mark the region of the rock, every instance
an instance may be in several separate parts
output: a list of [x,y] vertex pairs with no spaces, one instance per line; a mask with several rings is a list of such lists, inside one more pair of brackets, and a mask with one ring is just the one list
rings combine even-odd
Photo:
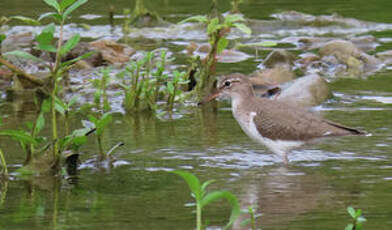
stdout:
[[121,44],[114,42],[116,41],[108,40],[97,40],[99,41],[90,42],[89,45],[101,54],[104,61],[114,65],[123,64],[127,63],[132,55],[136,53],[136,51],[132,48],[128,46]]
[[23,50],[27,52],[30,52],[33,45],[34,37],[32,33],[33,32],[26,32],[24,33],[20,33],[8,36],[7,37],[2,43],[1,46],[1,53],[5,53],[10,51],[19,50]]
[[218,55],[217,56],[217,61],[220,63],[237,63],[249,59],[251,56],[243,52],[237,50],[229,49],[228,50],[224,50]]
[[276,99],[296,104],[302,106],[307,107],[316,106],[320,104],[326,100],[331,96],[331,92],[329,88],[328,83],[323,78],[315,74],[311,74],[313,75],[308,75],[297,79],[289,83],[287,88],[283,87],[281,94]]
[[72,60],[73,59],[83,55],[89,52],[93,52],[93,54],[89,57],[85,59],[78,61],[76,64],[77,67],[82,69],[87,68],[102,66],[104,61],[101,52],[90,45],[90,43],[84,42],[80,42],[78,45],[67,54],[64,61]]
[[260,70],[262,71],[257,71],[250,75],[250,79],[253,84],[258,85],[275,85],[287,82],[293,80],[295,77],[295,75],[288,66],[279,66],[271,69]]
[[[233,49],[225,49],[218,55],[217,56],[217,62],[222,63],[237,63],[249,59],[251,56],[246,53]],[[190,55],[198,56],[202,59],[206,58],[206,57],[211,50],[211,47],[209,43],[205,43],[199,44],[192,42],[186,47],[187,54]]]
[[363,36],[362,36],[350,38],[350,40],[354,45],[360,49],[365,52],[367,52],[375,50],[376,47],[380,44],[376,42],[376,38],[374,36],[370,35],[365,35]]
[[386,51],[380,52],[376,54],[376,57],[381,60],[384,64],[388,65],[392,64],[392,50],[388,50]]
[[295,60],[296,59],[295,55],[286,50],[282,49],[279,49],[272,51],[265,59],[263,62],[263,65],[268,68],[272,68],[276,66],[277,65],[286,65],[291,66]]
[[320,59],[321,58],[317,55],[313,53],[304,53],[298,56],[301,58],[297,61],[297,62],[301,68],[305,68],[313,62],[319,61]]
[[324,45],[319,51],[320,54],[323,58],[329,56],[333,56],[337,59],[340,64],[346,65],[347,69],[347,73],[339,76],[340,77],[354,77],[358,78],[373,72],[379,68],[379,60],[372,56],[365,53],[356,47],[353,43],[349,41],[339,40],[333,40]]

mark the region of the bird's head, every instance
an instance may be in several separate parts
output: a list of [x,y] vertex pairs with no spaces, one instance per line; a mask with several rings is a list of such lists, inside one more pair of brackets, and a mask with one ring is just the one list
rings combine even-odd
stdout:
[[239,73],[235,73],[225,76],[221,77],[218,81],[217,88],[215,91],[203,99],[199,104],[203,104],[208,102],[218,97],[230,97],[231,99],[235,99],[237,98],[253,96],[254,94],[253,89],[251,83],[248,78],[244,75]]

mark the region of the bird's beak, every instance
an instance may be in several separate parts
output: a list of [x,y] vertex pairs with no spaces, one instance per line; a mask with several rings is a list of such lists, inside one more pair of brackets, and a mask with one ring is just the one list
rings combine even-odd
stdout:
[[211,94],[203,98],[198,104],[198,106],[202,105],[214,99],[219,96],[221,92],[219,91],[221,90],[215,89]]

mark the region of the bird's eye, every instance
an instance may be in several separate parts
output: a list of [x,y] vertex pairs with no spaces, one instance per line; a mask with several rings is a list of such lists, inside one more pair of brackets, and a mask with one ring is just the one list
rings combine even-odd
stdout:
[[231,84],[231,82],[230,81],[226,81],[224,84],[226,85],[224,86],[230,86]]

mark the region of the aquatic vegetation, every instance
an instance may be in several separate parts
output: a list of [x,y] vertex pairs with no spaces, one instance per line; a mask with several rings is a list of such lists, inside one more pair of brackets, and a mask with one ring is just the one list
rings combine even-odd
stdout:
[[124,70],[120,72],[117,76],[121,81],[119,85],[122,89],[124,93],[124,100],[123,105],[126,111],[141,111],[146,110],[153,111],[156,109],[155,92],[157,87],[154,83],[154,79],[151,79],[150,76],[153,54],[152,52],[147,52],[143,58],[134,62],[132,61],[126,66]]
[[216,66],[217,62],[217,55],[221,53],[229,44],[229,40],[226,38],[227,34],[232,30],[230,29],[236,28],[246,34],[251,34],[251,29],[245,25],[245,20],[243,16],[239,14],[228,14],[224,16],[222,15],[203,16],[201,15],[190,17],[179,23],[186,23],[184,22],[194,21],[205,24],[207,32],[208,37],[208,41],[211,47],[210,51],[204,60],[204,64],[198,68],[200,68],[197,75],[197,86],[196,84],[199,99],[211,93],[214,88],[214,84],[216,80],[215,73]]
[[214,182],[214,180],[209,180],[201,184],[198,178],[194,175],[188,172],[180,171],[172,171],[176,174],[183,178],[186,182],[191,191],[192,196],[195,200],[196,204],[196,229],[199,230],[205,229],[202,222],[202,212],[204,207],[214,202],[222,199],[226,199],[230,204],[232,209],[230,218],[228,224],[223,228],[226,229],[231,226],[238,217],[240,215],[240,211],[239,204],[235,195],[227,191],[217,191],[207,192],[207,186]]
[[58,97],[56,97],[56,102],[55,107],[57,112],[59,112],[63,117],[64,115],[65,136],[67,136],[69,133],[69,119],[71,112],[72,112],[71,107],[77,103],[78,98],[75,94],[68,102],[62,100]]
[[[92,127],[96,129],[95,132],[97,138],[97,142],[99,151],[99,160],[103,160],[106,158],[106,154],[105,154],[102,141],[103,135],[103,133],[109,123],[110,124],[112,121],[112,116],[110,112],[107,112],[101,115],[100,113],[98,116],[89,115],[88,117],[89,121],[93,123],[95,125]],[[91,126],[89,125],[84,125],[87,126]]]
[[111,79],[110,72],[111,74],[111,68],[109,67],[105,67],[100,70],[100,74],[101,76],[100,80],[99,78],[91,80],[92,83],[95,89],[96,89],[94,95],[94,102],[97,108],[97,110],[102,110],[106,112],[110,110],[110,104],[108,99],[107,90],[108,84],[110,83]]
[[360,209],[355,210],[354,208],[350,206],[347,209],[348,214],[352,217],[352,223],[348,224],[345,228],[345,230],[362,230],[363,224],[366,220],[362,215],[362,210]]
[[156,112],[159,110],[158,103],[162,97],[161,96],[161,92],[167,101],[165,111],[172,113],[177,97],[181,96],[184,92],[179,86],[188,83],[184,72],[174,71],[171,73],[166,73],[165,66],[167,62],[167,51],[162,50],[159,57],[155,57],[155,52],[146,52],[143,57],[138,60],[130,62],[120,73],[115,76],[121,81],[117,84],[121,87],[124,97],[123,104],[124,110],[130,113],[143,111]]
[[261,230],[260,228],[256,228],[256,219],[261,216],[263,215],[261,214],[257,214],[255,213],[255,209],[251,204],[247,209],[241,210],[242,213],[250,215],[248,216],[250,217],[244,220],[240,223],[241,227],[244,227],[250,224],[251,228],[251,230]]
[[167,94],[168,92],[167,110],[170,113],[174,112],[173,111],[175,100],[177,95],[179,95],[183,92],[180,90],[179,91],[179,86],[182,85],[186,84],[190,81],[186,78],[186,76],[185,72],[181,72],[175,71],[174,70],[172,79],[167,82],[166,88]]

